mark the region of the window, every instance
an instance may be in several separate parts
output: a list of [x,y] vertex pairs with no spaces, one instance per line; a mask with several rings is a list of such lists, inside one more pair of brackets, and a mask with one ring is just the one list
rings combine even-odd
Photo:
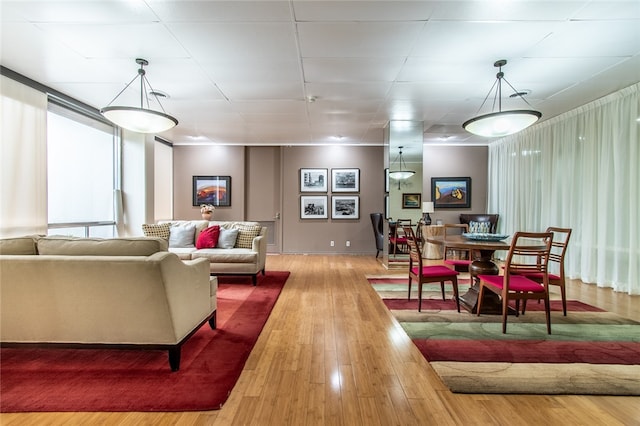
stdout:
[[113,126],[50,101],[47,118],[47,148],[48,212],[49,233],[82,236],[112,237],[116,234],[115,223],[114,193],[118,186],[119,168],[117,142]]

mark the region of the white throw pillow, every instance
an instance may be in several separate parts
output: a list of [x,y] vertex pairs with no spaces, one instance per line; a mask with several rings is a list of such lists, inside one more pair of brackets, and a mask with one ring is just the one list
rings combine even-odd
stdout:
[[234,248],[238,234],[238,229],[226,229],[221,227],[220,230],[220,234],[219,234],[217,247],[225,249],[229,249]]
[[174,224],[170,226],[169,245],[170,248],[191,248],[195,247],[195,230],[196,228],[194,224]]

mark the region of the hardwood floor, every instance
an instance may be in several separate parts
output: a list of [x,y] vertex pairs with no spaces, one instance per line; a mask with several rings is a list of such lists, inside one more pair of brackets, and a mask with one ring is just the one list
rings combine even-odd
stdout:
[[[154,413],[32,413],[0,415],[1,425],[128,425],[132,424],[175,425],[522,425],[530,424],[563,425],[640,425],[640,398],[632,397],[526,395],[473,395],[453,394],[447,389],[381,302],[365,278],[366,274],[403,274],[401,270],[386,271],[373,256],[272,255],[267,258],[267,270],[288,270],[292,273],[229,399],[221,410],[206,412]],[[574,280],[568,284],[568,296],[640,321],[640,298],[619,294]]]

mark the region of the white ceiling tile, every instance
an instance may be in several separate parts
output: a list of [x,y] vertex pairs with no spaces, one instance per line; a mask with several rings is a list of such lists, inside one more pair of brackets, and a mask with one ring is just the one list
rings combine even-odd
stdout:
[[352,57],[400,57],[408,55],[423,25],[419,22],[372,22],[356,22],[351,23],[335,22],[331,23],[301,23],[297,24],[300,42],[300,49],[302,58],[311,57],[337,58]]
[[291,15],[289,1],[182,1],[148,0],[146,1],[159,18],[167,22],[228,22],[233,21],[237,22],[260,21],[288,21]]
[[292,60],[298,58],[293,27],[290,23],[259,23],[178,23],[166,24],[170,30],[181,42],[182,46],[192,55],[204,63],[217,61],[221,58],[228,58],[234,60],[242,59],[283,60]]
[[430,18],[435,6],[438,2],[398,1],[294,1],[293,5],[296,19],[303,22],[342,21],[424,21]]
[[337,100],[360,99],[384,99],[392,83],[381,82],[379,83],[369,82],[362,83],[306,83],[306,94],[316,96],[320,99],[325,100]]
[[392,58],[303,58],[303,64],[305,81],[313,83],[328,82],[350,82],[373,81],[384,81],[391,82],[395,80],[405,61],[404,57],[394,57]]
[[44,32],[44,36],[53,38],[86,58],[133,58],[140,57],[152,59],[166,57],[184,58],[189,57],[187,53],[164,25],[157,23],[127,24],[95,24],[55,23],[49,24],[36,24]]
[[528,52],[524,56],[535,57],[581,57],[606,56],[610,57],[621,56],[632,56],[640,53],[640,27],[637,21],[630,21],[607,22],[591,21],[577,21],[567,22],[557,26],[551,34]]

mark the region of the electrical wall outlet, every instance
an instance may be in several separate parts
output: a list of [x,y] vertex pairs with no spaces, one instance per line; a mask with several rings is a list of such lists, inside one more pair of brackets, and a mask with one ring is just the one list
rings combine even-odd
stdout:
[[335,241],[331,240],[330,242],[330,246],[333,247],[335,246]]
[[346,243],[346,247],[350,247],[350,241],[347,240]]

